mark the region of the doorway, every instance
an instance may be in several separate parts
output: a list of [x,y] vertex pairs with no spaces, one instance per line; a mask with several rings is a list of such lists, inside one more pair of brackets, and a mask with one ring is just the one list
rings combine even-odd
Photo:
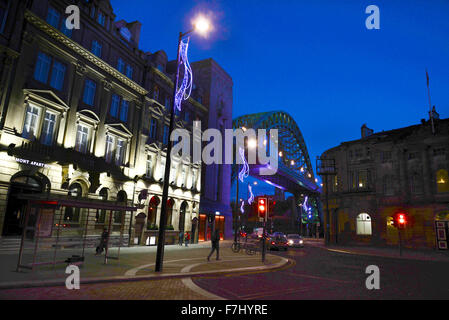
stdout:
[[3,236],[20,236],[22,233],[25,221],[25,202],[16,198],[20,194],[27,194],[40,193],[45,190],[47,185],[49,191],[49,180],[44,176],[30,174],[32,173],[25,171],[16,174],[11,178],[8,196],[4,222],[2,233]]

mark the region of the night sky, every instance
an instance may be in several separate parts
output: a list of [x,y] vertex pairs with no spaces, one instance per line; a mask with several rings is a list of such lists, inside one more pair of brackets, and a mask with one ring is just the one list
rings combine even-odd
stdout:
[[[365,123],[376,132],[417,124],[428,115],[429,106],[427,92],[425,70],[429,71],[431,99],[442,119],[449,116],[449,1],[439,0],[404,1],[388,0],[353,1],[317,0],[311,1],[289,0],[271,0],[179,1],[111,0],[117,20],[139,21],[143,24],[140,45],[140,50],[153,52],[163,49],[171,60],[176,59],[176,44],[178,32],[189,30],[191,18],[199,11],[213,15],[215,30],[207,40],[195,36],[191,39],[190,54],[191,61],[212,57],[230,74],[234,82],[234,117],[249,113],[276,110],[284,110],[293,116],[304,136],[313,166],[317,155],[343,142],[360,138],[360,127]],[[365,8],[373,3],[380,8],[380,30],[367,30]]]

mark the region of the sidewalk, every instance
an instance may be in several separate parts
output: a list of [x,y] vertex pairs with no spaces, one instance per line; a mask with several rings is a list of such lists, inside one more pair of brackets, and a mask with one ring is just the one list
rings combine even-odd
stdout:
[[402,250],[402,256],[399,252],[399,248],[391,247],[375,247],[355,246],[333,245],[326,246],[325,247],[323,243],[323,248],[329,251],[349,254],[353,254],[375,256],[393,258],[413,260],[430,261],[434,261],[449,262],[449,251],[423,250],[404,248]]
[[[225,240],[220,243],[220,261],[215,260],[215,252],[209,263],[206,258],[211,248],[210,242],[204,242],[197,244],[191,244],[187,247],[176,245],[165,245],[163,271],[156,274],[154,270],[156,255],[156,247],[141,246],[137,247],[124,247],[120,249],[120,260],[109,259],[108,264],[104,265],[104,255],[95,256],[93,248],[86,249],[84,265],[80,266],[80,284],[93,283],[174,278],[181,278],[205,275],[214,275],[245,272],[257,272],[273,270],[283,267],[288,263],[287,259],[267,253],[264,265],[261,261],[261,254],[248,255],[243,251],[234,254],[230,248],[232,240]],[[16,272],[18,253],[1,253],[0,258],[0,289],[51,286],[65,285],[65,281],[68,276],[65,271],[68,264],[64,263],[56,265],[37,266],[34,271],[24,269],[20,272]],[[74,254],[80,254],[79,250],[61,250],[56,260],[63,260]],[[40,254],[37,261],[53,261],[53,251],[47,251]],[[109,256],[117,256],[117,248],[111,248]],[[31,254],[27,254],[24,259],[25,263],[30,262]]]

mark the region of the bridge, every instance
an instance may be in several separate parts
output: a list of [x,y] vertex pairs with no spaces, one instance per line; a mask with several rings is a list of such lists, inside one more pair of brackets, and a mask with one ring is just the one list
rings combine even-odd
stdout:
[[[258,129],[266,129],[268,133],[270,129],[278,129],[278,169],[275,175],[259,175],[259,168],[263,165],[257,164],[249,164],[249,175],[266,182],[271,185],[284,191],[293,194],[297,205],[307,196],[310,199],[315,199],[315,206],[321,217],[321,205],[319,199],[321,191],[320,185],[316,183],[312,165],[308,154],[307,147],[301,132],[295,120],[287,113],[282,110],[244,115],[233,120],[233,129],[253,129],[257,132]],[[232,169],[232,181],[236,181],[239,169],[239,165],[234,165]]]

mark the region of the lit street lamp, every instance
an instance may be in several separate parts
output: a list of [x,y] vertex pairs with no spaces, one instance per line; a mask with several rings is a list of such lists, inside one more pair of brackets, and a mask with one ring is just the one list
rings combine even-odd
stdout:
[[[155,271],[160,272],[162,271],[165,240],[165,236],[167,212],[168,192],[171,163],[171,154],[172,144],[169,140],[167,147],[165,168],[163,184],[162,204],[160,218],[159,234],[157,244]],[[185,36],[193,32],[195,32],[205,37],[211,29],[211,25],[207,18],[201,15],[193,21],[193,29],[192,29],[185,33],[180,32],[178,40],[177,59],[177,66],[173,91],[172,107],[170,115],[170,121],[168,135],[170,138],[174,125],[174,116],[175,110],[178,106],[177,103],[181,104],[182,96],[179,98],[178,86],[179,78],[179,74],[181,51],[181,47],[184,45],[182,41]],[[185,95],[182,91],[180,95]],[[187,63],[187,61],[183,61],[183,63]]]

